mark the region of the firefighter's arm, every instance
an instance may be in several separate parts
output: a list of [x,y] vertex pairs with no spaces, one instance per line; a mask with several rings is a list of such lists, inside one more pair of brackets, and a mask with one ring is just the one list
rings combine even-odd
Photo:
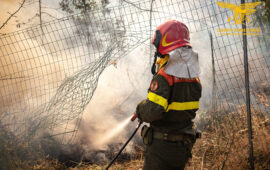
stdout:
[[148,97],[137,105],[136,111],[139,119],[144,122],[150,123],[154,121],[162,119],[163,116],[166,111],[168,105],[168,101],[170,94],[170,87],[166,79],[159,75],[155,75],[150,85],[148,92]]

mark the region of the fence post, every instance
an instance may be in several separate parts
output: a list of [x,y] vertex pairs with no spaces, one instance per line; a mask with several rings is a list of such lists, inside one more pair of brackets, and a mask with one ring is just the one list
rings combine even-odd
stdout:
[[[249,151],[250,169],[253,170],[254,170],[253,150],[253,143],[252,128],[252,124],[251,120],[252,120],[251,116],[250,101],[250,97],[249,80],[249,75],[248,58],[247,43],[246,26],[246,15],[244,16],[244,20],[242,23],[242,29],[244,30],[242,34],[243,40],[243,44],[244,62],[245,80],[246,99],[246,101],[247,117],[248,129],[249,147]],[[245,4],[245,0],[241,0],[241,4]],[[242,7],[243,9],[243,6]]]
[[216,98],[216,84],[215,73],[216,75],[215,71],[216,73],[215,68],[214,53],[213,41],[213,37],[211,31],[209,31],[210,40],[211,50],[212,67],[212,109],[215,110],[216,108],[215,109],[216,104],[214,103]]

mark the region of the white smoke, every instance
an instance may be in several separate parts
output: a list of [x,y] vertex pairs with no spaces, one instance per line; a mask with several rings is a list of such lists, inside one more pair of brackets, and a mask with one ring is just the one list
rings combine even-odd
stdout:
[[[25,28],[31,27],[31,26],[40,24],[39,11],[39,1],[33,0],[26,0],[23,6],[7,23],[0,31],[0,33],[5,34],[3,33],[8,33],[24,29]],[[41,3],[42,17],[42,21],[43,23],[47,22],[64,17],[66,14],[60,10],[59,3],[62,0],[42,0]],[[1,0],[0,3],[0,15],[1,13],[0,21],[0,25],[2,25],[10,16],[12,14],[20,7],[20,4],[24,1],[22,0]]]
[[[139,102],[147,97],[147,92],[152,76],[150,69],[151,64],[149,62],[149,46],[141,46],[128,55],[123,57],[117,64],[116,66],[111,65],[110,67],[106,68],[100,77],[98,85],[94,95],[90,103],[85,110],[83,120],[83,125],[84,129],[78,133],[83,139],[78,138],[79,140],[89,140],[88,144],[93,147],[90,149],[108,149],[108,145],[126,142],[126,141],[131,133],[135,128],[135,123],[129,122],[131,128],[124,126],[121,132],[117,133],[104,143],[102,141],[106,133],[111,133],[124,120],[130,117],[135,112],[136,106]],[[191,43],[194,49],[198,52],[201,70],[201,74],[200,77],[203,88],[203,92],[200,105],[202,109],[209,109],[211,106],[211,101],[212,83],[210,83],[212,78],[210,41],[208,32],[202,32],[191,35]],[[128,149],[132,150],[132,146]],[[88,134],[86,138],[84,137]]]
[[[81,133],[92,133],[89,136],[89,145],[95,145],[95,148],[100,149],[108,148],[105,146],[114,143],[121,143],[126,140],[130,132],[128,127],[123,127],[122,131],[105,142],[106,143],[100,141],[104,139],[104,134],[111,132],[115,128],[123,121],[132,116],[135,112],[136,106],[138,102],[147,96],[147,90],[151,79],[151,75],[147,61],[148,54],[146,53],[145,46],[141,46],[128,55],[119,60],[116,66],[112,65],[105,69],[101,76],[100,75],[98,86],[92,99],[84,112],[83,122],[85,131]],[[85,129],[88,125],[91,130],[94,126],[94,131]],[[129,124],[134,128],[136,124],[131,122]]]

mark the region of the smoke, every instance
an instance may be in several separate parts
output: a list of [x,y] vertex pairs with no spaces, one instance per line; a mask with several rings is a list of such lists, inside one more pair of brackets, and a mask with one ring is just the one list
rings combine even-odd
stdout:
[[[143,45],[133,51],[128,55],[119,60],[115,66],[112,65],[105,69],[99,79],[98,86],[92,99],[84,112],[82,121],[77,136],[77,145],[83,146],[84,157],[88,159],[93,159],[93,154],[88,154],[94,151],[98,152],[103,151],[110,151],[112,144],[117,150],[128,138],[134,129],[135,129],[136,123],[128,121],[135,111],[137,103],[146,98],[147,96],[147,92],[152,76],[150,69],[151,63],[148,63],[149,47]],[[201,70],[201,76],[200,76],[203,87],[203,95],[201,101],[202,108],[205,109],[209,108],[211,103],[211,95],[212,89],[210,81],[211,81],[211,68],[210,41],[207,33],[203,32],[201,33],[192,34],[192,46],[199,54]],[[141,140],[138,132],[134,140],[128,146],[125,152],[130,153],[134,153],[134,142],[141,145]],[[204,46],[200,43],[204,41]]]
[[[17,0],[4,0],[0,2],[0,16],[1,14],[0,21],[1,26],[7,19],[10,15],[9,13],[11,13],[19,8],[19,3],[17,3],[21,1]],[[1,29],[1,33],[5,33],[9,32],[14,31],[16,27],[14,27],[15,20],[14,22],[14,20],[15,16],[12,21],[9,22],[6,26]]]
[[[113,61],[111,65],[105,69],[99,79],[97,88],[93,97],[83,114],[83,117],[76,138],[76,142],[71,145],[60,145],[60,142],[51,138],[46,138],[47,142],[43,146],[50,155],[57,157],[63,162],[70,159],[79,162],[82,160],[88,160],[91,162],[107,162],[111,157],[109,152],[113,153],[117,151],[128,138],[135,127],[137,123],[128,121],[131,115],[135,112],[136,104],[146,98],[148,89],[152,76],[150,70],[151,63],[149,63],[149,43],[145,46],[143,45],[118,61]],[[77,42],[77,34],[72,37],[66,36],[73,27],[66,25],[70,29],[64,34],[59,34],[59,30],[49,29],[48,32],[52,31],[46,38],[52,42],[57,41],[59,37],[70,41],[70,43],[66,42],[70,48],[62,49],[55,48],[58,43],[48,43],[41,47],[42,39],[35,36],[34,30],[29,31],[29,36],[21,45],[29,44],[22,49],[34,49],[27,52],[23,52],[16,55],[9,55],[10,51],[6,51],[1,45],[0,50],[4,52],[3,56],[8,56],[4,59],[1,58],[1,64],[0,74],[5,80],[0,82],[2,87],[0,90],[2,97],[0,103],[4,104],[1,111],[6,109],[3,107],[12,108],[20,113],[21,110],[38,107],[42,104],[47,102],[52,97],[46,94],[55,94],[56,89],[65,78],[68,77],[69,73],[77,70],[67,71],[75,65],[79,68],[84,64],[69,58],[77,58],[76,54],[69,55],[75,51],[82,51],[86,53],[82,46],[69,51],[67,59],[60,56],[67,56],[66,52],[73,47],[73,42]],[[243,70],[237,69],[242,62],[238,51],[241,47],[236,43],[234,48],[230,43],[236,40],[232,37],[219,40],[214,45],[217,52],[223,51],[223,54],[216,53],[216,58],[221,66],[218,66],[219,72],[217,76],[218,80],[222,80],[218,87],[222,90],[220,95],[225,95],[220,102],[229,97],[225,90],[229,87],[236,88],[244,85],[242,80]],[[200,77],[203,89],[202,96],[200,103],[200,110],[207,110],[212,108],[213,98],[211,52],[209,33],[206,31],[191,34],[191,42],[193,49],[198,52],[201,71]],[[126,152],[131,153],[134,151],[133,146],[141,141],[138,133],[135,138],[128,146]],[[225,54],[226,50],[222,47],[230,45],[232,49],[229,60]],[[231,66],[232,62],[235,65],[229,73],[221,72],[229,70],[226,66]],[[90,57],[84,55],[81,60],[88,62]],[[19,119],[24,119],[24,115],[19,115],[19,118],[12,119],[20,123]],[[96,38],[101,33],[97,31],[90,38]],[[230,103],[238,93],[232,94],[229,92],[231,96]],[[256,69],[259,64],[251,65],[251,69]],[[9,41],[15,42],[17,38],[11,37]],[[60,128],[72,128],[62,124]],[[191,26],[196,24],[189,21]],[[95,26],[99,22],[93,21]],[[61,130],[55,128],[56,133]],[[255,77],[261,75],[256,73]],[[102,23],[99,27],[104,27]],[[45,84],[45,86],[40,86],[40,84]],[[26,106],[23,101],[27,101]],[[41,56],[36,59],[35,56]],[[97,48],[93,47],[93,51]],[[32,16],[27,14],[25,16]],[[34,52],[32,55],[30,51]],[[241,77],[238,79],[234,77]],[[50,140],[51,145],[48,144]],[[81,41],[79,43],[85,43]]]
[[78,137],[78,141],[88,141],[88,145],[95,150],[107,150],[109,145],[114,144],[123,143],[131,133],[130,132],[136,127],[136,123],[129,121],[131,116],[134,114],[136,108],[136,104],[141,100],[147,96],[147,89],[151,79],[151,75],[147,62],[146,64],[148,54],[147,54],[144,46],[141,46],[128,55],[121,59],[116,66],[112,65],[105,69],[101,76],[100,76],[98,85],[94,95],[90,103],[85,110],[83,116],[82,125],[79,131]]
[[[149,48],[148,44],[146,46],[142,45],[127,56],[118,61],[113,65],[107,67],[99,78],[98,86],[90,103],[84,112],[80,128],[79,129],[77,139],[77,145],[72,145],[72,151],[82,150],[80,152],[86,158],[93,158],[93,151],[101,151],[109,149],[111,145],[120,147],[123,142],[127,139],[136,125],[136,123],[129,123],[116,133],[105,140],[104,136],[111,133],[122,122],[128,119],[135,112],[136,104],[146,98],[148,89],[152,76],[150,70],[151,63],[149,63]],[[59,62],[67,59],[59,57],[65,55],[54,53],[55,44],[46,44],[41,46],[43,40],[32,31],[18,49],[35,49],[28,51],[23,51],[21,54],[15,55],[11,51],[7,51],[2,55],[7,57],[0,62],[3,64],[0,71],[2,77],[8,79],[0,82],[6,88],[0,88],[2,97],[0,102],[4,104],[3,111],[7,108],[20,112],[38,107],[50,100],[52,96],[47,94],[55,94],[56,90],[60,83],[67,75],[67,71],[73,64],[78,66],[81,64],[70,60],[66,62]],[[201,42],[206,40],[207,34],[195,35],[194,33],[195,38],[192,37],[194,49],[199,53],[203,76],[201,79],[204,87],[209,86],[208,79],[209,65],[208,61],[209,47],[206,42],[202,47]],[[27,6],[21,10],[18,20],[23,20],[23,23],[28,18],[33,17],[37,11],[37,3],[32,6]],[[202,105],[209,108],[209,100],[205,100],[209,97],[210,87],[203,91],[203,96]],[[65,35],[61,35],[50,29],[47,31],[52,32],[47,39],[53,42],[57,41],[57,37],[68,37]],[[20,122],[34,115],[19,115],[12,121]],[[6,31],[13,31],[17,29],[14,21],[9,23]],[[7,2],[8,5],[12,6],[20,1]],[[17,37],[11,37],[9,41],[15,42]],[[128,151],[132,151],[132,143],[127,147]],[[38,17],[32,23],[38,24]],[[1,52],[6,50],[1,46]],[[61,150],[65,152],[66,148]],[[5,9],[12,9],[8,7]],[[77,51],[82,50],[78,48]],[[23,15],[24,19],[21,19]]]
[[[147,90],[152,77],[150,70],[150,63],[147,63],[149,54],[149,48],[142,46],[120,60],[115,66],[111,66],[106,69],[100,77],[98,86],[93,97],[84,114],[83,121],[82,120],[83,128],[79,129],[78,141],[84,141],[90,150],[108,150],[112,144],[117,144],[125,142],[128,138],[135,126],[130,122],[128,127],[123,127],[123,129],[104,142],[102,142],[107,133],[110,133],[116,129],[123,121],[131,116],[135,110],[137,103],[146,98],[147,94]],[[201,72],[200,77],[203,90],[202,91],[202,96],[200,100],[200,109],[197,115],[195,122],[200,122],[200,112],[206,112],[212,109],[214,103],[217,98],[213,94],[213,71],[211,51],[209,32],[207,31],[203,31],[201,32],[191,34],[191,43],[194,50],[198,52]],[[231,88],[239,88],[239,82],[233,79],[233,76],[242,76],[244,72],[239,72],[235,71],[233,75],[224,75],[224,84],[221,89],[226,89],[229,83]],[[236,66],[241,65],[241,58],[235,58],[234,63]],[[224,60],[225,67],[233,64],[227,60]],[[132,152],[134,147],[130,144],[128,150]],[[215,63],[221,62],[216,60],[222,56],[215,56]],[[137,136],[137,140],[141,140],[138,134]],[[214,48],[217,49],[217,44],[214,44]],[[215,70],[221,69],[218,65]],[[236,93],[231,95],[238,97]]]
[[[26,0],[23,6],[18,13],[11,18],[4,27],[0,30],[0,34],[3,34],[12,32],[20,30],[28,27],[34,25],[38,25],[40,21],[39,14],[39,6],[38,1],[30,0]],[[59,0],[43,0],[42,3],[42,21],[43,23],[59,18],[63,17],[65,15],[59,10],[57,10]],[[1,0],[0,3],[0,25],[2,25],[10,16],[13,13],[18,9],[23,0]]]
[[198,52],[200,69],[201,72],[199,77],[202,85],[202,95],[200,101],[200,110],[207,110],[211,109],[212,105],[212,98],[213,100],[212,94],[213,88],[212,84],[213,78],[212,74],[213,70],[212,64],[211,49],[209,32],[205,31],[200,32],[191,34],[191,44],[194,50]]
[[20,0],[2,0],[2,2],[10,4],[12,4],[20,2]]
[[[75,40],[78,44],[67,43],[63,38],[69,37],[70,42],[77,38],[77,35],[73,37],[68,36],[76,27],[71,28],[67,31],[60,32],[47,25],[45,35],[41,35],[40,30],[35,28],[29,29],[24,32],[15,33],[3,38],[0,45],[1,67],[0,72],[1,78],[0,85],[4,88],[1,88],[1,104],[3,105],[0,110],[1,112],[1,122],[12,131],[16,135],[24,135],[23,130],[30,130],[30,133],[43,126],[42,133],[51,132],[47,127],[53,128],[55,133],[60,132],[68,128],[72,129],[73,122],[68,122],[63,125],[54,126],[47,123],[58,121],[63,118],[62,115],[54,115],[59,109],[46,112],[47,102],[51,100],[57,89],[65,78],[77,71],[85,64],[84,62],[88,63],[90,59],[94,61],[94,54],[89,57],[88,55],[77,57],[78,53],[74,53],[67,55],[65,45],[62,41],[72,48],[76,51],[81,51],[85,52],[80,43],[84,42]],[[103,146],[97,146],[95,139],[102,139],[102,136],[97,136],[104,133],[108,126],[113,127],[117,125],[119,120],[127,119],[125,116],[134,114],[122,111],[124,114],[115,118],[115,113],[122,110],[122,108],[117,108],[124,99],[118,98],[115,103],[111,102],[112,106],[104,110],[98,110],[98,114],[93,112],[92,117],[95,116],[94,121],[87,121],[93,126],[84,128],[84,121],[80,128],[89,132],[93,131],[93,134],[82,134],[84,139],[77,146],[71,145],[72,151],[76,151],[83,146],[85,152],[79,152],[85,155],[92,155],[92,146],[83,144],[85,139],[101,150]],[[110,92],[110,88],[106,88],[101,91],[107,91],[106,95],[110,96],[116,96],[117,91]],[[103,121],[103,118],[105,117],[98,116],[103,113],[111,121]],[[130,92],[121,90],[121,94],[117,95],[120,97]],[[134,100],[133,94],[128,94],[127,100]],[[54,149],[58,154],[67,150],[60,147],[61,151]],[[107,70],[114,72],[115,68],[111,65]],[[129,68],[123,66],[122,71],[129,71]],[[126,76],[124,84],[127,82],[130,77]],[[10,113],[3,116],[2,111]],[[67,21],[65,26],[69,27],[69,21]],[[97,107],[103,108],[102,104],[100,103]],[[66,100],[59,104],[65,105]],[[85,108],[78,104],[79,109]],[[103,100],[108,96],[101,96]],[[45,150],[51,146],[44,146]],[[68,118],[74,116],[68,114]],[[101,127],[102,122],[105,128]],[[29,127],[36,129],[26,129]],[[113,81],[119,81],[117,78]],[[103,27],[100,23],[99,27]],[[98,157],[102,157],[101,153]],[[59,39],[62,39],[60,44]],[[96,34],[101,33],[97,31]],[[98,35],[91,35],[94,37]],[[92,88],[94,87],[89,83]],[[134,86],[132,84],[128,86]],[[60,48],[65,48],[64,50]],[[96,131],[101,133],[96,133]]]
[[[41,35],[40,29],[32,28],[22,32],[23,31],[8,34],[1,37],[0,48],[0,90],[1,96],[0,101],[1,105],[0,109],[1,117],[0,122],[16,135],[25,135],[27,129],[41,122],[45,122],[48,117],[42,113],[46,105],[56,92],[61,83],[67,76],[76,71],[75,68],[69,69],[74,65],[81,67],[84,63],[78,60],[70,60],[68,57],[75,58],[76,54],[72,53],[67,57],[65,52],[60,49],[62,47],[55,48],[55,44],[51,43],[48,43],[48,37],[50,42],[56,42],[60,38],[68,35],[70,33],[62,32],[54,33],[51,27],[46,29],[46,31],[52,31],[46,35]],[[12,22],[8,22],[7,27],[11,26],[13,28]],[[26,6],[26,8],[21,8],[30,10],[30,6]],[[80,59],[87,58],[87,56],[84,56]],[[61,51],[52,51],[52,49]],[[13,5],[10,1],[9,5]],[[75,47],[79,51],[79,47]],[[13,31],[12,29],[7,31]]]
[[[147,96],[147,90],[152,76],[151,75],[149,65],[146,61],[149,54],[148,50],[145,46],[141,46],[125,57],[105,69],[99,79],[98,85],[94,95],[88,106],[85,110],[77,134],[75,143],[66,145],[58,145],[59,141],[45,136],[50,136],[50,134],[44,134],[44,138],[43,147],[46,152],[53,157],[57,157],[61,162],[69,162],[67,165],[70,166],[70,160],[77,162],[84,161],[95,163],[104,163],[109,161],[129,137],[137,124],[136,121],[131,123],[130,118],[135,111],[136,105],[138,102]],[[136,136],[130,143],[122,155],[122,158],[129,158],[134,151],[133,144],[142,144],[139,136]]]
[[[4,88],[0,89],[1,96],[0,101],[1,105],[0,111],[8,110],[6,108],[12,109],[12,107],[17,108],[16,111],[24,110],[31,107],[37,107],[40,103],[41,100],[47,101],[51,96],[46,95],[43,93],[48,93],[49,89],[54,89],[59,84],[52,83],[58,81],[60,77],[64,77],[63,72],[64,68],[63,64],[57,62],[56,58],[49,54],[48,54],[47,50],[42,47],[37,40],[30,37],[25,37],[24,41],[18,42],[23,35],[14,34],[14,35],[3,38],[4,40],[0,42],[0,68],[0,86]],[[4,28],[0,30],[1,33],[7,33],[17,31],[20,29],[17,24],[20,23],[26,23],[28,19],[33,17],[38,11],[36,4],[32,4],[27,1],[15,17],[14,15]],[[23,1],[19,0],[2,0],[0,3],[0,12],[1,16],[0,20],[0,24],[4,23],[11,13],[18,9],[19,5]],[[43,17],[44,21],[48,21],[48,17]],[[55,63],[55,64],[52,70],[50,64]],[[24,106],[25,101],[29,104]],[[13,47],[8,45],[13,44]],[[45,86],[40,87],[41,84]],[[40,20],[37,17],[36,20]]]
[[[32,120],[36,122],[39,121],[43,121],[44,117],[42,117],[41,112],[33,112],[33,110],[39,108],[50,100],[53,94],[56,93],[56,89],[65,76],[65,67],[68,67],[62,63],[58,62],[59,58],[56,58],[47,53],[45,49],[41,46],[33,39],[26,39],[23,46],[18,48],[36,49],[31,51],[27,50],[13,54],[12,51],[6,51],[6,45],[1,44],[0,50],[5,57],[1,57],[0,75],[1,77],[0,86],[1,86],[0,90],[1,96],[0,101],[1,105],[0,112],[9,112],[5,115],[1,114],[1,123],[6,126],[17,135],[23,135],[27,127],[31,126],[31,123],[25,126],[24,123],[29,123],[26,121]],[[23,45],[21,43],[17,46]],[[41,56],[43,57],[36,57]]]

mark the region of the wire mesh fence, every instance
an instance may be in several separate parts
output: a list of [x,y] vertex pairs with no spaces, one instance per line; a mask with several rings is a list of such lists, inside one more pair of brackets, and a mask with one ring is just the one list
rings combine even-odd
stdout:
[[[1,127],[24,139],[32,139],[38,132],[47,132],[51,135],[57,135],[61,143],[72,142],[76,135],[83,111],[91,99],[97,86],[98,79],[103,70],[114,61],[131,52],[137,47],[145,44],[149,45],[151,35],[158,25],[169,19],[176,19],[181,21],[189,27],[191,34],[205,31],[212,32],[213,38],[213,50],[216,84],[213,99],[213,106],[217,109],[234,110],[245,103],[244,75],[242,39],[242,35],[220,35],[222,29],[240,29],[241,25],[233,24],[227,20],[235,14],[228,8],[220,8],[215,1],[175,0],[156,0],[153,4],[152,12],[150,12],[151,1],[142,1],[136,2],[122,1],[119,6],[89,11],[83,14],[72,15],[43,24],[42,29],[39,25],[16,32],[0,35],[0,86],[1,96],[0,118]],[[265,95],[269,87],[270,72],[269,68],[270,60],[268,45],[269,28],[262,24],[249,22],[248,28],[257,27],[260,31],[260,35],[248,36],[248,51],[250,70],[251,100],[253,108],[269,113],[269,96]],[[256,14],[254,16],[250,20],[256,20]],[[152,24],[150,29],[150,15]],[[200,42],[208,43],[210,49],[210,42]],[[233,0],[228,3],[235,3]]]

